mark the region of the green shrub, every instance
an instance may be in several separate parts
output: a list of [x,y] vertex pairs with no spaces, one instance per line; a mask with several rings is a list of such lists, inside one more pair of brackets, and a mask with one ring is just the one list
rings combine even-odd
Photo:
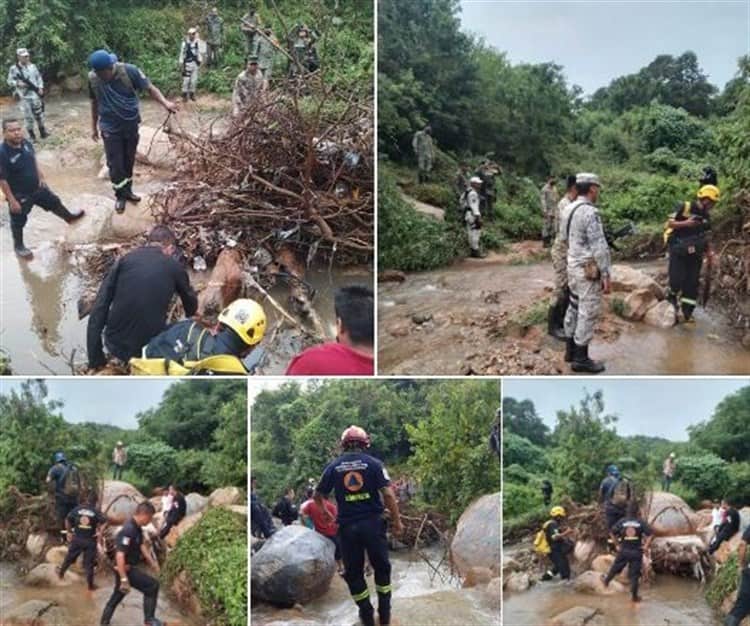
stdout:
[[706,587],[705,595],[710,606],[715,610],[719,610],[725,599],[737,590],[739,577],[738,560],[737,554],[733,553],[729,558],[718,570],[715,576],[711,579]]
[[221,508],[213,508],[208,510],[198,524],[185,533],[173,551],[169,554],[164,571],[165,578],[170,583],[183,571],[187,573],[205,613],[214,623],[229,626],[245,626],[247,622],[247,521],[245,517]]
[[698,456],[687,456],[680,458],[675,475],[676,480],[680,482],[689,489],[694,491],[700,499],[708,498],[713,499],[727,495],[732,495],[727,493],[729,486],[729,475],[727,462],[713,454],[709,453]]
[[670,491],[681,498],[692,508],[697,508],[700,503],[704,498],[698,494],[696,490],[683,483],[684,482],[676,481],[670,487]]
[[534,444],[527,439],[505,429],[503,433],[503,462],[505,466],[520,465],[532,471],[545,471],[549,469],[549,463],[544,449]]
[[162,486],[166,483],[178,480],[178,451],[163,442],[141,443],[133,444],[128,447],[128,470],[141,477],[143,482],[139,481],[139,485],[147,494],[154,486]]
[[732,463],[727,468],[729,476],[729,486],[728,491],[725,495],[729,496],[738,504],[750,505],[750,462],[742,462],[740,463]]
[[457,213],[458,200],[453,189],[447,185],[436,183],[421,183],[411,187],[411,193],[418,201],[440,208],[444,209],[446,213],[452,212]]
[[543,506],[543,497],[539,488],[529,484],[520,484],[505,481],[503,488],[503,514],[504,518],[511,518],[528,513]]
[[527,511],[513,518],[507,517],[506,508],[504,503],[503,510],[504,517],[503,524],[503,543],[510,543],[518,540],[527,535],[536,533],[542,526],[545,521],[549,518],[549,508],[540,503],[533,509]]

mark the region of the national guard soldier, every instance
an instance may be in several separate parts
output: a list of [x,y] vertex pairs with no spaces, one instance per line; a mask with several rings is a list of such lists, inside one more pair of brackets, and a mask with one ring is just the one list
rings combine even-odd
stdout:
[[344,576],[353,599],[358,606],[360,619],[364,626],[375,626],[374,610],[369,598],[370,594],[365,575],[365,553],[373,568],[378,601],[379,625],[384,626],[391,624],[391,565],[389,560],[386,524],[382,517],[385,505],[389,509],[394,535],[401,535],[403,531],[396,497],[390,485],[390,478],[382,462],[365,452],[370,446],[370,438],[365,429],[352,425],[340,435],[343,454],[329,464],[324,471],[313,497],[320,510],[324,523],[333,521],[325,505],[325,497],[333,491],[338,505],[338,520],[345,572]]
[[221,47],[223,43],[223,19],[219,16],[217,7],[213,7],[206,19],[206,28],[207,36],[206,40],[207,48],[207,66],[217,66],[220,62]]
[[488,159],[485,159],[480,166],[476,175],[481,179],[482,183],[479,193],[480,199],[480,209],[482,216],[491,221],[493,219],[494,205],[496,196],[495,179],[495,175],[499,173],[499,168],[492,162]]
[[551,255],[554,274],[555,290],[555,302],[548,310],[548,334],[560,340],[565,342],[564,321],[568,306],[569,296],[567,273],[567,243],[560,235],[561,216],[566,207],[577,198],[576,181],[576,175],[568,175],[566,183],[566,192],[558,203],[554,226],[554,242],[551,249]]
[[182,98],[184,102],[189,98],[195,102],[195,93],[198,79],[199,67],[202,61],[199,41],[196,28],[190,28],[186,39],[182,41],[179,59],[183,79],[182,86]]
[[65,518],[66,538],[69,544],[68,551],[58,571],[58,576],[61,581],[67,570],[77,559],[79,555],[83,553],[83,562],[89,592],[96,589],[94,583],[94,566],[97,554],[97,544],[102,535],[103,527],[107,520],[106,516],[97,508],[97,494],[92,491],[88,496],[86,504],[77,506]]
[[581,173],[576,176],[577,199],[568,205],[563,212],[560,235],[568,244],[567,269],[570,300],[565,319],[565,333],[567,341],[565,358],[575,372],[600,373],[605,369],[603,363],[592,360],[589,356],[589,345],[593,337],[596,324],[602,312],[603,294],[609,293],[611,264],[610,253],[596,203],[600,190],[600,180],[595,174]]
[[482,223],[482,218],[480,208],[480,201],[478,191],[482,184],[482,180],[479,177],[475,176],[469,180],[470,187],[463,196],[464,220],[466,225],[468,241],[470,246],[470,256],[473,258],[481,258],[484,256],[480,250],[480,243]]
[[241,30],[245,36],[246,52],[247,56],[255,55],[257,51],[257,30],[260,26],[260,19],[256,9],[255,3],[251,2],[248,6],[248,11],[241,19]]
[[258,67],[258,58],[253,56],[248,59],[246,69],[240,73],[235,81],[232,97],[233,116],[237,116],[247,107],[249,103],[261,93],[266,88],[266,82]]
[[412,142],[412,146],[418,161],[418,183],[427,182],[429,173],[432,169],[434,156],[434,149],[431,126],[428,123],[423,129],[415,132]]
[[258,65],[264,79],[269,83],[272,75],[276,51],[276,47],[278,43],[274,37],[273,32],[271,28],[265,28],[262,35],[258,37],[257,52]]
[[558,196],[557,192],[555,188],[556,182],[554,176],[550,176],[541,191],[541,201],[543,217],[543,222],[542,237],[544,247],[549,247],[554,236],[554,225],[557,212]]
[[41,138],[45,139],[49,134],[45,127],[43,98],[44,94],[44,85],[42,77],[36,66],[30,62],[30,54],[26,48],[20,48],[16,50],[17,62],[9,67],[7,82],[19,104],[25,123],[28,135],[32,141],[36,141],[34,121],[36,120]]

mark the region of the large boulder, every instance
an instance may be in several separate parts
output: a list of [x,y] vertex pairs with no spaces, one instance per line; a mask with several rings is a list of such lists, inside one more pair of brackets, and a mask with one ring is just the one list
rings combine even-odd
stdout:
[[640,290],[647,290],[651,292],[657,300],[663,300],[665,297],[664,289],[650,276],[643,271],[626,265],[616,264],[611,267],[611,288],[613,292],[632,292]]
[[527,590],[531,584],[529,575],[523,571],[514,573],[506,579],[504,587],[507,592],[522,592]]
[[[48,550],[45,556],[45,561],[56,567],[60,567],[66,556],[69,549],[65,546],[56,546]],[[79,557],[71,567],[75,572],[83,574],[84,573],[83,562],[83,558]]]
[[169,136],[160,128],[155,128],[145,125],[141,125],[139,129],[139,141],[136,156],[136,160],[142,163],[165,169],[172,169],[176,166],[177,158],[177,154],[171,143]]
[[190,493],[185,497],[187,506],[186,515],[190,516],[196,513],[205,511],[209,504],[209,498],[196,493]]
[[470,568],[465,577],[462,586],[466,588],[475,587],[479,585],[485,585],[493,579],[493,573],[489,568],[481,567]]
[[239,504],[242,500],[242,493],[240,489],[236,487],[225,487],[214,490],[209,497],[209,506],[226,506]]
[[324,594],[328,590],[336,570],[333,544],[321,535],[303,526],[294,525],[284,527],[273,534],[253,556],[251,571],[251,593],[254,598],[279,606],[290,607],[297,603],[304,604]]
[[27,539],[26,544],[26,549],[32,557],[39,557],[42,553],[47,540],[46,534],[30,534]]
[[573,582],[573,587],[577,592],[598,595],[610,595],[625,591],[625,586],[618,582],[613,580],[606,588],[601,577],[601,573],[592,570],[588,570],[577,577]]
[[451,552],[453,560],[460,574],[464,575],[471,567],[486,567],[499,574],[501,560],[500,513],[501,501],[499,492],[483,496],[474,502],[470,506],[460,517],[454,538],[451,544]]
[[121,214],[114,213],[111,218],[111,237],[117,240],[127,240],[150,231],[156,222],[154,215],[151,198],[145,196],[139,204],[128,204],[125,211]]
[[701,522],[692,509],[677,495],[666,492],[650,492],[646,494],[643,514],[648,521],[653,531],[656,536],[670,536],[691,535],[695,533]]
[[654,327],[667,329],[673,327],[677,322],[676,312],[672,304],[665,300],[656,304],[648,310],[642,320],[647,324]]
[[105,480],[100,505],[101,509],[111,519],[118,520],[122,523],[133,514],[137,505],[147,499],[134,487],[128,483],[123,481]]
[[655,295],[651,289],[638,289],[629,293],[624,300],[623,315],[626,319],[634,321],[639,321],[643,319],[649,309],[653,307],[658,301]]
[[[600,574],[607,574],[614,563],[615,557],[610,554],[600,554],[592,560],[591,569],[592,570]],[[628,579],[628,571],[626,567],[620,574],[615,577],[615,580],[627,585]]]
[[2,625],[13,626],[38,626],[70,624],[69,618],[65,610],[52,601],[38,600],[30,600],[12,609],[3,609],[2,620]]
[[592,557],[596,548],[596,544],[594,540],[576,541],[573,556],[578,563],[587,563]]
[[498,610],[501,608],[502,588],[502,577],[494,577],[488,584],[486,588],[486,592],[489,596],[491,605]]
[[57,572],[57,567],[51,563],[42,563],[31,570],[24,579],[24,583],[29,586],[36,587],[55,587],[68,586],[80,583],[82,579],[78,574],[70,571],[66,572],[65,577],[60,581]]
[[548,626],[603,626],[608,623],[603,617],[599,609],[588,607],[576,606],[561,613],[554,617],[548,622]]
[[166,538],[166,543],[170,548],[174,548],[183,535],[197,524],[202,518],[204,514],[204,510],[190,515],[186,516],[178,525],[172,528]]

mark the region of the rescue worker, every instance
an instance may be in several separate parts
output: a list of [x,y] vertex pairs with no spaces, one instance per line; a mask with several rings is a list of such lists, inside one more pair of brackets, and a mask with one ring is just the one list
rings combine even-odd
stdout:
[[113,450],[113,464],[114,468],[113,475],[113,480],[121,480],[124,467],[127,462],[127,451],[122,441],[117,441],[115,448]]
[[53,458],[54,463],[47,473],[46,482],[50,486],[54,480],[54,492],[56,519],[61,532],[65,527],[65,521],[68,515],[78,504],[81,488],[81,483],[79,471],[76,465],[67,460],[63,451],[57,451]]
[[418,162],[418,183],[428,182],[428,178],[433,166],[434,154],[434,148],[431,125],[427,124],[423,129],[415,132],[412,141],[412,146]]
[[364,429],[353,425],[343,431],[340,442],[344,453],[329,464],[324,471],[314,494],[314,499],[325,523],[332,523],[332,517],[325,507],[325,497],[333,491],[338,505],[338,521],[345,572],[344,576],[353,599],[358,606],[361,623],[365,626],[375,626],[374,612],[364,570],[366,553],[373,568],[378,601],[379,625],[385,626],[391,623],[391,565],[389,559],[386,525],[383,519],[384,505],[389,509],[393,534],[399,536],[403,531],[397,500],[391,488],[388,472],[380,461],[365,452],[370,446],[370,438]]
[[207,35],[206,40],[206,60],[208,66],[218,66],[220,63],[221,50],[223,43],[223,20],[218,13],[218,8],[214,6],[206,18],[206,31]]
[[290,525],[299,518],[299,513],[295,504],[294,503],[294,488],[288,487],[273,509],[272,515],[279,518],[284,526],[288,526]]
[[94,370],[103,367],[107,362],[103,348],[103,341],[110,354],[124,364],[134,357],[140,356],[143,347],[154,337],[164,330],[168,311],[175,292],[180,296],[186,317],[192,317],[197,311],[197,298],[184,267],[173,258],[176,248],[176,238],[168,227],[158,224],[152,230],[145,246],[132,250],[117,260],[107,274],[101,285],[89,317],[87,332],[87,343],[89,367]]
[[626,516],[614,525],[610,530],[611,541],[619,546],[615,559],[606,576],[602,576],[604,586],[608,587],[611,581],[627,566],[632,601],[637,603],[641,601],[639,594],[639,582],[642,572],[643,555],[649,556],[653,534],[651,528],[640,516],[638,504],[634,501],[629,504]]
[[561,525],[566,516],[566,510],[561,506],[556,506],[551,509],[550,514],[551,519],[546,522],[543,527],[550,550],[549,558],[553,566],[546,571],[542,578],[543,581],[551,580],[554,576],[559,574],[562,580],[570,580],[571,572],[569,560],[569,555],[572,550],[572,544],[569,538],[575,531],[571,528],[562,529]]
[[750,525],[745,530],[742,536],[742,543],[740,543],[738,550],[738,564],[740,575],[740,579],[736,602],[724,621],[724,626],[740,626],[744,618],[750,615],[750,562],[748,546],[750,543]]
[[132,588],[139,590],[143,595],[144,622],[146,626],[162,626],[162,622],[155,617],[159,588],[159,582],[143,570],[143,563],[148,564],[158,575],[160,571],[158,563],[153,557],[149,548],[145,543],[142,528],[150,523],[155,513],[154,507],[148,500],[138,504],[132,517],[126,521],[116,537],[116,561],[114,574],[115,584],[113,592],[104,609],[100,622],[100,626],[109,626],[115,610]]
[[541,191],[540,195],[543,219],[542,239],[544,248],[550,247],[552,240],[555,235],[555,221],[557,213],[557,207],[559,199],[556,189],[556,181],[554,176],[549,176]]
[[560,235],[568,247],[567,262],[568,285],[570,292],[570,300],[565,320],[566,349],[565,358],[575,372],[599,373],[605,370],[604,364],[589,357],[589,345],[593,337],[596,324],[601,314],[603,295],[610,292],[610,276],[611,266],[610,251],[596,204],[600,191],[601,183],[595,174],[581,173],[576,176],[577,199],[569,204],[564,210],[560,227]]
[[481,187],[482,181],[479,177],[475,176],[470,179],[470,189],[465,193],[464,200],[464,221],[466,225],[468,242],[470,247],[470,256],[473,258],[482,258],[485,256],[480,249],[480,245],[482,222],[482,216],[480,210],[479,188]]
[[10,66],[7,79],[7,84],[13,91],[13,97],[17,100],[24,119],[27,132],[31,141],[36,141],[35,128],[35,120],[39,130],[40,136],[43,140],[49,136],[45,123],[43,98],[44,94],[44,83],[41,74],[36,66],[30,62],[30,54],[26,48],[17,48],[16,53],[16,63]]
[[549,506],[551,501],[551,497],[553,492],[553,487],[551,483],[548,479],[544,479],[541,485],[541,489],[543,497],[543,501],[545,506]]
[[502,437],[501,433],[502,409],[498,408],[496,412],[495,419],[490,431],[489,445],[491,452],[497,456],[498,462],[502,463]]
[[126,201],[139,202],[141,198],[132,191],[133,171],[139,136],[138,132],[140,120],[138,91],[147,91],[163,108],[171,113],[176,113],[179,107],[166,99],[158,88],[152,84],[141,70],[134,65],[118,62],[116,55],[101,49],[92,53],[89,58],[90,71],[88,76],[91,105],[92,139],[98,142],[100,131],[104,144],[104,148],[111,181],[116,198],[115,209],[119,214],[125,210]]
[[267,508],[262,502],[257,492],[257,479],[251,475],[251,531],[252,535],[257,537],[268,538],[276,531],[270,513]]
[[717,551],[723,542],[728,541],[739,531],[741,523],[741,517],[738,511],[726,497],[722,502],[722,507],[726,510],[725,520],[720,526],[713,541],[709,544],[708,554],[711,555]]
[[69,544],[68,551],[58,571],[59,580],[63,580],[66,571],[77,559],[83,553],[83,565],[86,575],[88,590],[93,591],[97,588],[94,583],[94,567],[97,555],[97,543],[101,540],[104,525],[107,521],[106,517],[97,507],[97,494],[92,491],[88,496],[86,504],[77,506],[65,518],[66,538]]
[[258,58],[254,56],[250,56],[247,61],[246,67],[236,78],[232,95],[232,100],[233,116],[238,116],[249,104],[254,99],[266,88],[266,81],[259,69]]
[[257,30],[260,26],[260,17],[257,12],[255,3],[251,2],[248,6],[248,12],[242,16],[240,28],[245,37],[245,50],[246,56],[256,55],[257,51]]
[[185,496],[180,492],[174,484],[168,486],[168,494],[171,505],[168,511],[164,511],[164,523],[158,535],[162,540],[165,539],[173,527],[177,525],[186,517],[187,505]]
[[267,322],[264,310],[257,302],[249,299],[238,299],[231,303],[219,314],[217,330],[206,328],[196,321],[189,319],[176,322],[152,339],[143,349],[143,358],[163,358],[180,362],[189,361],[198,361],[209,356],[220,355],[233,355],[240,359],[244,358],[263,338]]
[[202,58],[199,41],[196,28],[192,27],[188,30],[187,37],[182,42],[178,61],[180,65],[182,78],[182,96],[183,102],[187,102],[188,98],[194,102],[196,98],[195,93],[197,86],[199,72],[199,68],[202,62]]
[[710,218],[710,210],[720,199],[720,189],[714,185],[702,185],[697,194],[697,200],[678,204],[674,216],[668,221],[665,236],[669,251],[669,283],[668,300],[674,306],[677,314],[681,311],[685,323],[693,323],[693,312],[697,304],[700,274],[704,254],[709,258],[709,269],[715,254],[709,244],[708,233],[711,229]]
[[271,28],[265,28],[262,35],[258,37],[258,43],[256,48],[258,65],[261,73],[266,83],[266,88],[269,84],[272,76],[275,58],[277,53],[278,42],[274,36]]
[[663,464],[662,483],[662,487],[663,491],[669,492],[670,487],[673,479],[676,466],[676,457],[673,451],[665,460]]
[[[614,465],[610,465],[607,469],[607,474],[600,484],[599,493],[599,502],[603,507],[607,528],[610,529],[626,514],[627,508],[627,503],[632,499],[632,494],[629,483],[623,477],[618,467]],[[618,494],[624,490],[624,497]],[[619,492],[617,490],[622,482],[622,487]]]
[[29,260],[33,258],[33,252],[25,246],[23,232],[32,208],[38,206],[62,219],[69,225],[84,216],[84,210],[72,212],[67,209],[60,199],[48,186],[37,161],[32,143],[24,139],[22,126],[19,120],[14,118],[8,118],[2,120],[3,141],[0,145],[0,188],[8,202],[14,251],[19,258]]
[[554,222],[554,242],[551,249],[551,254],[555,285],[555,303],[548,309],[548,334],[562,341],[566,341],[564,322],[569,302],[569,292],[567,274],[567,242],[560,235],[561,216],[567,206],[577,198],[576,175],[568,175],[566,182],[566,192],[558,203]]

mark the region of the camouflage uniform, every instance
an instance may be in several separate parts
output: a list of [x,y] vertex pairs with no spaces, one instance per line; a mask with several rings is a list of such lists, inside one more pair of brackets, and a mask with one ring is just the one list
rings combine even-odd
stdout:
[[472,256],[478,256],[479,252],[479,244],[481,236],[481,224],[480,201],[478,192],[471,187],[465,194],[464,209],[464,219],[466,224],[468,241],[472,252]]
[[19,107],[22,113],[29,136],[33,139],[35,135],[35,120],[38,125],[40,133],[43,138],[47,136],[45,124],[43,104],[40,96],[31,89],[19,76],[24,76],[40,90],[44,88],[42,76],[35,65],[31,63],[24,65],[18,64],[10,65],[7,79],[7,83],[14,91],[14,96],[18,98]]
[[256,52],[258,59],[259,68],[264,78],[268,81],[271,79],[276,51],[275,47],[273,45],[266,37],[271,38],[273,35],[265,35],[267,37],[259,36]]
[[549,243],[555,232],[555,221],[557,212],[558,196],[554,187],[548,182],[543,187],[541,193],[541,201],[543,216],[543,222],[542,237],[545,243]]
[[568,338],[572,337],[578,346],[588,346],[593,337],[596,324],[601,314],[603,298],[601,279],[589,280],[584,276],[584,266],[593,259],[602,276],[609,276],[611,268],[610,253],[599,214],[598,209],[585,198],[580,197],[575,201],[569,204],[563,212],[560,228],[560,238],[568,244],[567,264],[568,268],[567,275],[570,292],[570,302],[565,319],[565,333]]
[[207,34],[206,40],[207,48],[207,64],[210,66],[219,64],[220,51],[223,41],[223,19],[217,14],[210,13],[206,18]]
[[183,79],[182,86],[182,91],[183,97],[190,95],[194,100],[194,95],[196,90],[201,59],[200,46],[197,35],[193,40],[187,39],[183,40],[180,51],[179,62],[182,68],[182,75]]
[[257,29],[259,26],[259,18],[257,12],[251,11],[242,16],[241,21],[241,29],[245,36],[245,40],[246,56],[251,56],[256,54],[257,42]]
[[561,217],[566,207],[572,202],[565,194],[558,203],[555,221],[555,238],[554,243],[551,249],[551,256],[554,273],[555,287],[555,296],[558,298],[564,297],[567,292],[568,285],[567,270],[567,253],[568,249],[567,242],[559,232],[561,221]]
[[432,136],[424,130],[416,131],[413,137],[412,146],[417,157],[418,163],[418,172],[419,182],[426,180],[428,173],[432,170],[434,154],[434,148]]
[[240,73],[236,79],[232,96],[233,115],[236,116],[248,105],[253,98],[265,88],[265,80],[259,69],[254,75],[245,70]]

